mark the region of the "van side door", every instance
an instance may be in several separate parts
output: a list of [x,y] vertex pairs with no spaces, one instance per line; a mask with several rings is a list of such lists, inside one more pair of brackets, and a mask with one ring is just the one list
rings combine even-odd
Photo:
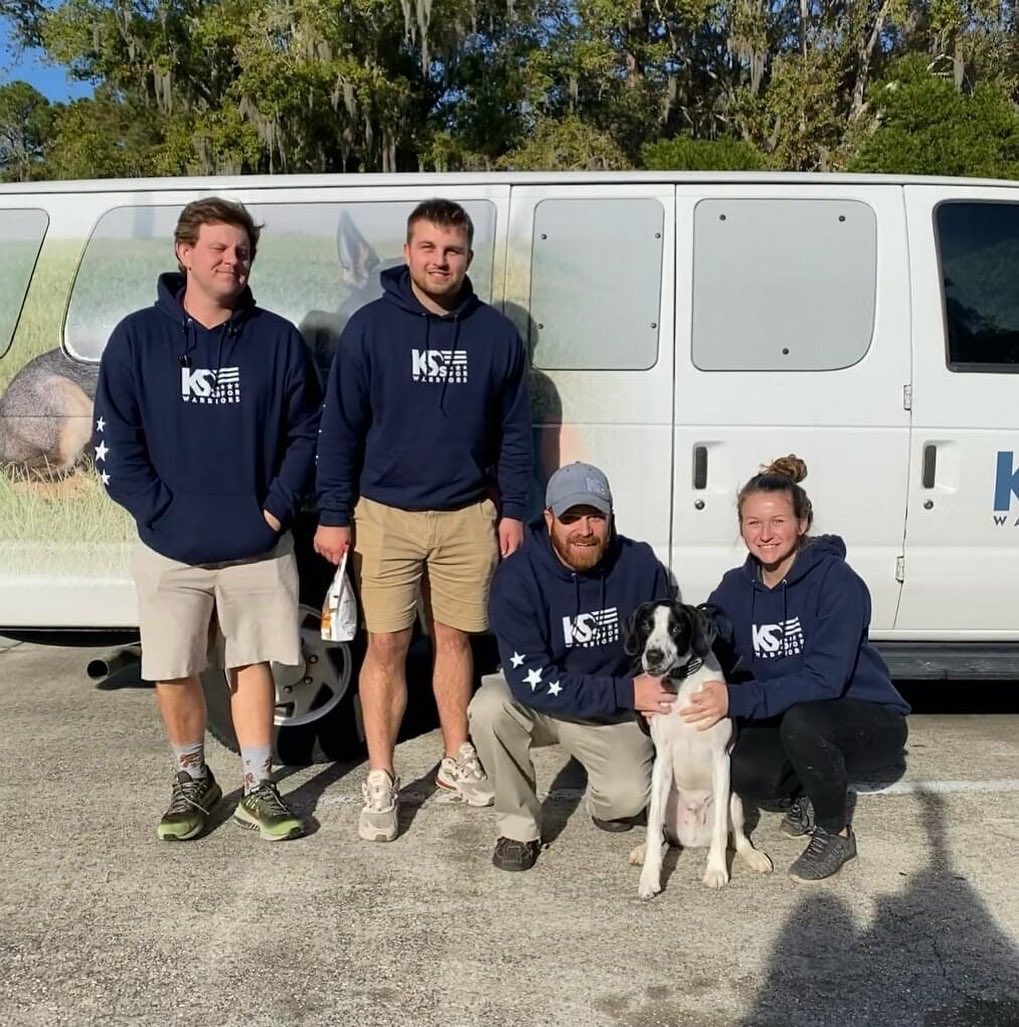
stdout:
[[537,465],[532,514],[540,515],[547,479],[556,468],[577,460],[593,463],[607,474],[613,493],[617,528],[624,535],[650,543],[663,563],[668,561],[671,518],[673,340],[673,186],[652,184],[576,184],[512,186],[506,285],[506,312],[517,324],[530,351]]
[[848,561],[867,582],[873,599],[872,627],[876,635],[892,628],[899,591],[896,570],[903,540],[908,446],[908,415],[902,398],[909,379],[908,284],[901,189],[856,183],[823,184],[802,180],[779,184],[678,185],[677,190],[677,368],[675,406],[675,506],[672,563],[688,600],[703,602],[726,570],[746,559],[737,521],[736,498],[741,485],[773,459],[793,452],[808,464],[805,486],[816,516],[811,534],[840,534],[848,547]]
[[896,628],[912,636],[977,641],[1019,639],[1015,609],[1019,596],[1019,188],[951,185],[906,186],[913,306],[913,417],[903,593]]

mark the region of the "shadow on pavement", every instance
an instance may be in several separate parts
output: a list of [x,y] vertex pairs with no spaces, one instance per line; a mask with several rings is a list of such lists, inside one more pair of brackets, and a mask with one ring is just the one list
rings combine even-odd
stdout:
[[[1019,947],[998,924],[976,890],[952,868],[944,831],[945,803],[932,793],[920,793],[929,838],[930,854],[927,868],[914,876],[902,893],[879,899],[872,923],[858,930],[848,905],[828,892],[808,893],[790,916],[775,942],[764,986],[751,1012],[739,1022],[741,1027],[818,1027],[825,1024],[885,1027],[1019,1027]],[[865,872],[859,866],[843,872]]]

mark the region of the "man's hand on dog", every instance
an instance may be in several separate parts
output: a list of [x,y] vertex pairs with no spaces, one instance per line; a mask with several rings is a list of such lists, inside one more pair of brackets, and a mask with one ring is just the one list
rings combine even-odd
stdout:
[[728,714],[728,693],[724,681],[711,680],[704,683],[692,696],[689,703],[680,713],[684,721],[693,725],[700,731],[708,730]]
[[343,527],[319,525],[315,535],[313,545],[316,552],[334,565],[338,565],[343,555],[350,546],[350,526]]
[[676,697],[675,693],[663,687],[662,678],[646,674],[642,674],[634,677],[634,709],[648,719],[654,715],[671,712]]

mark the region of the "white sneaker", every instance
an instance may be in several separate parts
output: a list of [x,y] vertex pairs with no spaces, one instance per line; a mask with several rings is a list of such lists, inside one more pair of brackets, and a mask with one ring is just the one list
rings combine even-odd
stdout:
[[396,838],[398,831],[398,800],[399,780],[391,777],[384,769],[370,770],[365,781],[362,785],[362,792],[365,803],[359,818],[358,833],[360,838],[367,841],[388,842]]
[[481,764],[474,746],[468,741],[460,746],[456,757],[447,756],[442,759],[436,778],[437,786],[457,794],[462,801],[471,806],[482,807],[492,805],[494,801],[494,791]]

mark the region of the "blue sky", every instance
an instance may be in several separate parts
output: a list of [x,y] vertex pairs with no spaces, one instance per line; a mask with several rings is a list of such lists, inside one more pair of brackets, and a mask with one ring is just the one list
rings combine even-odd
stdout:
[[91,84],[69,80],[63,68],[46,63],[39,51],[26,50],[18,53],[16,49],[12,49],[10,27],[6,22],[0,22],[0,85],[19,80],[28,82],[51,100],[62,101],[92,94]]

